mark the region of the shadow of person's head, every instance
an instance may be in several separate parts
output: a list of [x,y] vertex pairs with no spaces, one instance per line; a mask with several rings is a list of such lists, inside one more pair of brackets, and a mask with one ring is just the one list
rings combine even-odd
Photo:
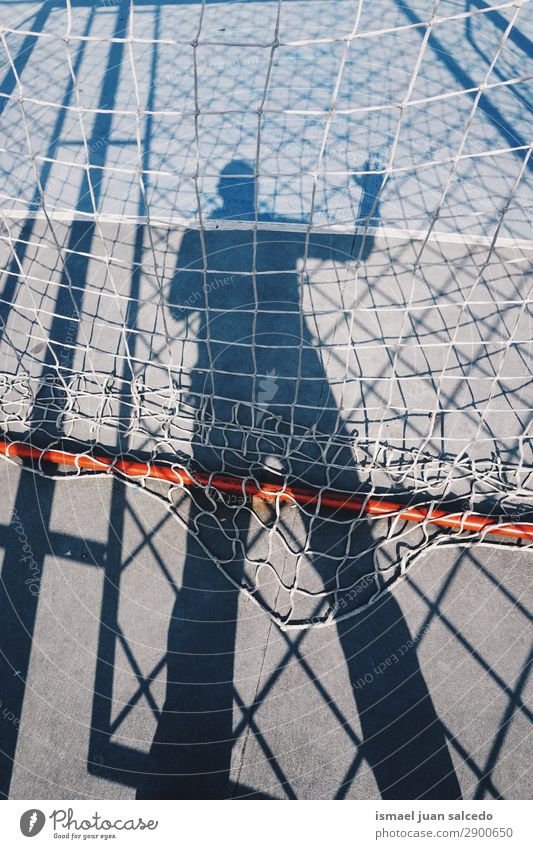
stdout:
[[249,221],[255,219],[256,198],[255,173],[251,165],[243,160],[237,159],[229,162],[222,168],[217,186],[218,193],[221,204],[214,212],[212,217],[227,220],[242,220]]

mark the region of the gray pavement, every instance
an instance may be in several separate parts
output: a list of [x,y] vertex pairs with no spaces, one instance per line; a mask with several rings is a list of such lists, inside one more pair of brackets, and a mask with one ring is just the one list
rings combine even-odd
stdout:
[[[351,619],[345,626],[285,635],[242,594],[236,598],[211,562],[195,558],[196,579],[183,586],[187,540],[178,523],[154,500],[109,478],[50,483],[4,463],[0,467],[4,496],[1,507],[4,586],[14,586],[13,571],[42,579],[32,634],[32,594],[20,579],[16,611],[7,612],[3,643],[8,662],[1,684],[3,746],[18,734],[9,794],[14,798],[129,798],[172,793],[277,798],[413,798],[425,783],[422,793],[451,797],[459,789],[464,798],[528,798],[531,794],[531,686],[528,680],[530,553],[506,546],[446,550],[421,559],[361,626]],[[199,709],[199,697],[214,714],[184,719],[182,713],[172,714],[169,728],[161,714],[166,694],[168,711]],[[226,727],[228,703],[231,707],[231,743],[217,746],[217,711]],[[206,765],[215,770],[208,784],[194,775],[184,781],[178,774]],[[171,755],[160,758],[152,743],[166,733]],[[231,665],[224,650],[234,639],[235,656],[232,679],[224,680]],[[215,608],[221,621],[214,648],[209,622]],[[187,693],[180,692],[180,680],[197,671]],[[146,774],[171,770],[179,777],[152,779]],[[35,566],[22,561],[24,545],[29,545]],[[20,688],[23,692],[22,713],[15,712]],[[219,652],[213,665],[201,652]],[[390,750],[389,726],[399,751]],[[206,693],[197,696],[202,674]],[[427,749],[428,768],[419,759]],[[4,779],[10,762],[3,758]]]

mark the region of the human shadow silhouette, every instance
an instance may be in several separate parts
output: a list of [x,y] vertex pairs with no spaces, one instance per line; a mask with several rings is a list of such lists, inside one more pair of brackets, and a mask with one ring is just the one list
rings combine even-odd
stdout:
[[[320,486],[336,484],[356,491],[360,488],[350,448],[335,449],[334,458],[316,433],[347,435],[315,341],[302,313],[302,287],[309,284],[307,261],[364,263],[371,254],[374,239],[357,235],[333,234],[316,236],[283,228],[290,221],[265,213],[257,217],[278,227],[257,230],[255,240],[249,228],[230,227],[228,221],[254,221],[257,200],[253,170],[243,161],[233,161],[223,170],[218,187],[221,203],[213,218],[225,221],[225,227],[184,233],[171,288],[171,313],[181,338],[194,338],[195,352],[187,386],[182,387],[199,423],[193,436],[194,462],[213,471],[280,473]],[[234,662],[238,592],[211,563],[200,540],[213,543],[214,530],[200,494],[191,503],[189,519],[198,533],[189,535],[182,584],[173,610],[168,636],[166,698],[149,756],[149,770],[138,788],[138,798],[229,798],[237,792],[230,779],[233,732],[232,722]],[[441,726],[413,649],[405,653],[383,674],[364,686],[358,684],[374,666],[413,640],[398,604],[390,593],[366,613],[338,624],[338,633],[347,664],[363,732],[362,753],[373,772],[383,799],[456,798],[461,795]],[[312,551],[334,551],[343,544],[343,528],[304,512],[302,516]],[[378,219],[380,179],[363,185],[359,217]],[[245,546],[236,546],[230,569],[235,581],[243,575]],[[329,558],[317,557],[312,565],[324,582],[331,580]],[[356,545],[364,552],[372,544],[370,526],[362,522]],[[239,511],[240,533],[246,538],[246,511]]]

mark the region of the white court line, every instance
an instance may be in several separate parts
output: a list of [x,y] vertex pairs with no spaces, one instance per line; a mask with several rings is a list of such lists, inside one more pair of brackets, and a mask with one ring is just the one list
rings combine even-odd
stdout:
[[[421,240],[427,237],[427,230],[408,228],[354,226],[348,223],[340,224],[317,224],[310,227],[305,223],[277,221],[244,221],[240,220],[204,219],[203,229],[211,231],[220,230],[254,230],[273,231],[306,233],[310,228],[313,233],[338,233],[360,235],[369,235],[387,238]],[[147,223],[146,217],[106,213],[98,214],[56,210],[48,210],[46,214],[41,210],[30,212],[14,209],[2,210],[5,218],[15,221],[29,219],[71,224],[83,220],[88,221],[92,220],[101,224],[124,224],[138,225]],[[429,241],[443,243],[478,246],[482,247],[491,245],[494,237],[475,234],[464,234],[457,232],[433,231],[429,237]],[[180,217],[166,217],[150,216],[151,226],[198,230],[202,229],[197,219],[188,219]],[[533,251],[533,240],[510,237],[500,237],[497,241],[497,246]],[[528,258],[520,258],[510,261],[519,262]]]

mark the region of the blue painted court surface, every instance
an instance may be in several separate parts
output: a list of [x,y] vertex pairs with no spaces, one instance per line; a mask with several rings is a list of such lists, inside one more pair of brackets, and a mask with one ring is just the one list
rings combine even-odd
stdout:
[[[426,25],[434,5],[424,2],[282,1],[278,18],[278,2],[135,2],[133,22],[129,20],[129,2],[72,1],[69,19],[63,2],[12,2],[0,4],[9,56],[3,55],[3,133],[8,143],[3,151],[0,190],[20,211],[39,205],[34,168],[27,155],[29,133],[49,211],[102,213],[116,217],[144,215],[148,206],[151,219],[197,219],[199,206],[207,218],[216,210],[218,176],[227,163],[238,159],[255,164],[260,126],[258,207],[264,212],[315,225],[350,225],[362,215],[363,180],[347,173],[387,167],[394,152],[393,169],[378,203],[381,227],[426,231],[448,181],[453,157],[459,156],[437,224],[440,232],[491,236],[530,142],[532,19],[526,2],[500,51],[499,46],[516,11],[510,3],[493,9],[483,0],[442,0],[428,38]],[[530,239],[531,163],[506,216],[503,235]],[[94,198],[82,187],[87,156],[93,168]],[[21,122],[19,90],[9,59],[20,70],[26,125]],[[148,170],[143,195],[139,190],[138,167]]]

